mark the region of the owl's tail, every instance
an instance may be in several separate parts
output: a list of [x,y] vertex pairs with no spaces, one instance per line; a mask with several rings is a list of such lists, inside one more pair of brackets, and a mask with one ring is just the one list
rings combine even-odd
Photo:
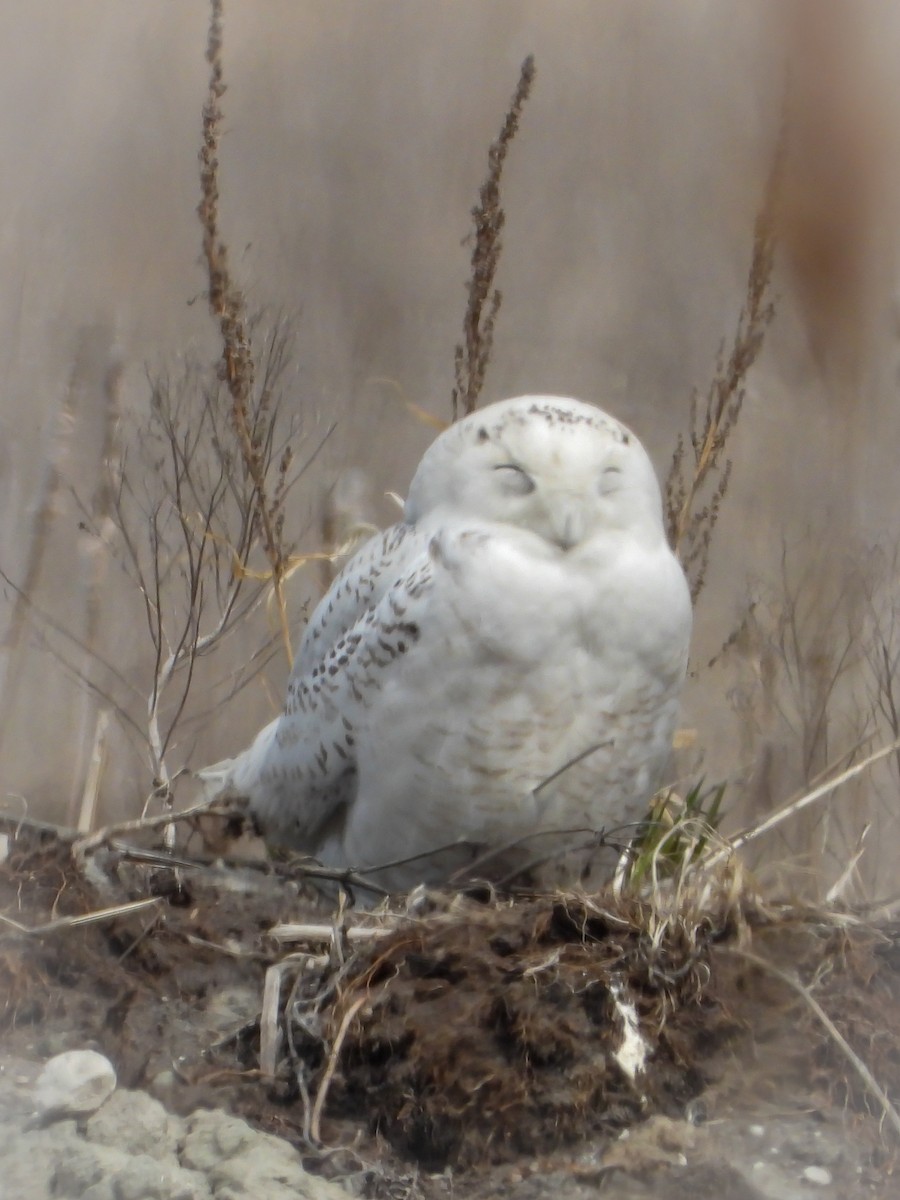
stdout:
[[278,722],[276,718],[259,733],[251,746],[235,757],[224,759],[217,763],[201,768],[193,773],[203,786],[203,798],[208,801],[219,800],[254,800],[261,769],[265,764],[275,738]]
[[235,758],[229,758],[193,772],[194,777],[201,782],[203,791],[203,799],[209,801],[224,799],[237,798],[237,793],[234,787],[235,766],[239,760]]

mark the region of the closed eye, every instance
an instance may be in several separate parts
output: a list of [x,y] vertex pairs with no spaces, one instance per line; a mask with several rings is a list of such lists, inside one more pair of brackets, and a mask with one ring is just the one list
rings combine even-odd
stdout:
[[604,469],[602,473],[599,488],[600,494],[603,495],[609,494],[617,490],[619,485],[619,480],[622,474],[621,468],[617,466],[611,466]]
[[512,494],[523,495],[529,494],[535,490],[536,486],[535,482],[525,470],[516,464],[510,463],[497,465],[494,469],[499,475],[505,489]]

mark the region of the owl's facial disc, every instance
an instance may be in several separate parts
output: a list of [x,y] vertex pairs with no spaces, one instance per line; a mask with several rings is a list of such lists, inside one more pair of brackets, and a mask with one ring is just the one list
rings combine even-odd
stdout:
[[[467,471],[473,471],[473,483],[460,492],[475,515],[528,530],[559,550],[569,552],[590,539],[612,530],[631,527],[645,507],[639,500],[647,487],[642,465],[643,453],[633,441],[625,442],[602,427],[553,425],[543,420],[508,424],[500,434],[477,440],[471,445]],[[650,505],[659,504],[654,495],[655,482],[650,490]]]
[[465,518],[499,523],[530,531],[560,551],[569,552],[595,538],[625,533],[656,540],[664,537],[659,489],[651,463],[636,437],[617,421],[590,405],[560,397],[529,396],[503,402],[468,416],[440,436],[425,455],[411,487],[406,510],[407,520]]

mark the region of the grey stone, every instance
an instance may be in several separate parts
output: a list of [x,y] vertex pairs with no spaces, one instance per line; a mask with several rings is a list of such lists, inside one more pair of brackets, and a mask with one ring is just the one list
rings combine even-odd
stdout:
[[88,1141],[112,1147],[136,1155],[148,1154],[154,1156],[168,1155],[174,1158],[178,1144],[184,1132],[184,1123],[165,1109],[159,1102],[143,1092],[120,1090],[110,1097],[86,1123],[85,1135]]
[[310,1174],[303,1166],[297,1151],[283,1139],[255,1131],[246,1122],[218,1111],[202,1110],[190,1117],[181,1157],[182,1165],[208,1173],[216,1200],[254,1200],[258,1196],[269,1200],[347,1200],[349,1193],[337,1185]]
[[199,1173],[182,1169],[176,1165],[160,1162],[147,1155],[138,1155],[118,1172],[113,1182],[113,1193],[116,1200],[211,1200],[212,1193],[204,1177]]
[[126,1154],[108,1147],[73,1141],[64,1153],[58,1155],[51,1185],[51,1195],[82,1198],[91,1188],[90,1200],[115,1200],[113,1189],[113,1180],[120,1170],[127,1165],[129,1160]]
[[221,1161],[239,1153],[250,1145],[257,1134],[246,1122],[221,1111],[211,1110],[199,1110],[188,1118],[186,1134],[181,1155],[182,1165],[195,1170],[209,1171]]

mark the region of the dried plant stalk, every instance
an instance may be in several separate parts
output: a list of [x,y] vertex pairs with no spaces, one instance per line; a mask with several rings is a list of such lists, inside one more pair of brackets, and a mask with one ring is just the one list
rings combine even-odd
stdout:
[[722,354],[702,405],[697,391],[692,396],[690,418],[690,455],[683,436],[679,435],[665,489],[665,508],[668,537],[686,570],[694,602],[704,586],[711,541],[730,478],[731,461],[722,457],[727,443],[738,422],[746,392],[746,377],[760,353],[766,332],[774,316],[771,288],[777,237],[777,220],[783,170],[785,138],[783,130],[776,148],[761,207],[755,223],[752,256],[745,297],[727,360]]
[[344,1014],[331,1048],[325,1070],[315,1097],[310,1122],[310,1137],[314,1145],[321,1144],[321,1119],[330,1086],[340,1059],[340,1053],[353,1019],[369,998],[365,993],[355,999],[349,1006]]
[[[307,559],[292,558],[283,538],[285,502],[291,487],[315,457],[331,430],[297,470],[292,465],[297,419],[285,414],[279,381],[290,355],[286,322],[247,317],[243,296],[231,283],[225,246],[218,232],[218,145],[220,121],[222,0],[213,0],[207,53],[212,70],[203,119],[201,220],[211,308],[219,323],[223,349],[218,381],[189,365],[180,380],[151,379],[148,414],[122,417],[121,368],[111,354],[109,335],[102,342],[106,405],[100,451],[104,465],[92,498],[72,493],[81,518],[79,548],[85,576],[85,621],[81,632],[57,620],[36,599],[49,528],[61,490],[77,412],[78,388],[91,357],[80,353],[54,427],[49,462],[23,585],[0,573],[16,596],[9,636],[18,646],[25,615],[34,623],[45,646],[86,690],[80,744],[94,749],[90,762],[76,765],[75,778],[88,777],[69,809],[73,822],[81,799],[84,823],[97,804],[106,716],[95,733],[99,703],[143,744],[154,780],[148,800],[169,806],[189,748],[180,747],[181,765],[170,767],[177,727],[202,716],[188,703],[200,659],[212,653],[269,593],[278,611],[281,641],[291,657],[283,587],[290,571]],[[140,597],[152,650],[148,684],[141,690],[102,648],[106,575],[111,564],[126,574]],[[227,702],[265,665],[269,644],[242,668],[229,674]],[[269,562],[266,573],[251,570],[251,558],[262,548]],[[1,646],[0,673],[16,664]],[[4,704],[12,705],[13,688],[4,693]],[[0,738],[12,722],[0,720]]]
[[[121,456],[118,452],[118,436],[122,414],[122,396],[123,366],[108,337],[104,346],[106,360],[103,384],[104,406],[100,460],[101,468],[91,501],[92,524],[101,536],[80,539],[80,558],[83,575],[85,599],[83,670],[85,677],[91,674],[101,647],[108,572],[110,564],[109,549],[115,526],[111,509],[117,482],[114,475],[114,465]],[[97,759],[109,714],[108,708],[98,708],[97,699],[88,689],[83,689],[81,728],[75,744],[79,760],[73,774],[75,789],[69,803],[70,823],[77,817],[78,828],[83,831],[91,803],[95,814],[97,809],[102,768]]]
[[869,770],[872,766],[884,759],[897,753],[900,748],[900,741],[895,741],[883,746],[860,761],[797,798],[790,801],[750,827],[732,836],[723,850],[718,852],[711,861],[715,862],[742,849],[747,844],[780,825],[789,818],[832,795],[839,787]]
[[[892,553],[887,554],[879,548],[871,557],[868,571],[860,572],[863,587],[866,618],[869,634],[864,647],[869,703],[878,723],[886,728],[890,737],[900,744],[900,601],[896,581],[900,576],[900,546],[895,546]],[[892,762],[896,785],[900,785],[900,749]]]
[[523,107],[530,94],[535,75],[534,57],[529,55],[522,64],[519,80],[497,140],[490,146],[488,174],[480,190],[478,204],[472,209],[473,229],[470,238],[472,245],[470,278],[467,285],[468,301],[463,324],[464,341],[455,347],[455,385],[452,391],[452,419],[472,413],[477,406],[491,354],[495,324],[502,301],[502,293],[493,286],[502,249],[501,233],[505,222],[505,213],[500,200],[500,179],[509,147],[517,132]]
[[11,616],[0,649],[0,753],[4,748],[5,738],[12,733],[13,717],[18,703],[19,689],[25,678],[21,660],[25,646],[23,634],[29,617],[30,598],[36,594],[48,547],[52,522],[57,514],[67,461],[70,455],[77,415],[77,396],[86,367],[84,353],[80,353],[76,359],[64,394],[50,425],[43,461],[43,475],[38,489],[22,586],[16,589]]
[[161,905],[163,901],[161,897],[149,897],[74,916],[64,916],[36,926],[27,926],[0,913],[0,922],[12,928],[19,934],[41,937],[54,932],[67,930],[125,916]]
[[200,154],[201,170],[201,200],[198,210],[203,230],[203,252],[208,272],[210,309],[218,323],[223,345],[221,375],[232,397],[231,424],[245,467],[254,487],[254,503],[261,523],[263,548],[269,562],[271,583],[276,603],[282,640],[289,665],[293,659],[284,591],[287,556],[283,542],[284,500],[291,461],[289,446],[279,463],[274,488],[270,488],[264,449],[267,426],[267,406],[264,402],[255,420],[251,414],[251,400],[254,391],[255,367],[243,293],[233,283],[229,269],[227,247],[220,234],[218,224],[218,150],[222,117],[220,101],[225,91],[222,66],[223,0],[212,0],[207,55],[211,70],[207,99],[203,108],[203,142]]
[[94,827],[98,807],[100,786],[106,757],[106,739],[110,715],[109,709],[100,709],[97,715],[96,723],[79,810],[76,827],[79,833],[86,834]]

